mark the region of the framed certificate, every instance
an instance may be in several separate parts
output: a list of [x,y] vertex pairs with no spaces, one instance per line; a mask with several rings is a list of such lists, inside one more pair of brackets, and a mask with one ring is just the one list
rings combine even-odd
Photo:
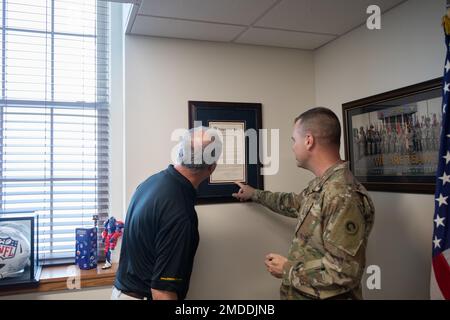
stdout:
[[235,182],[243,182],[259,189],[264,189],[263,178],[261,171],[261,164],[259,160],[259,151],[260,145],[259,130],[262,126],[261,109],[261,104],[254,103],[215,102],[201,101],[188,101],[189,113],[189,128],[200,126],[216,129],[221,134],[222,142],[222,153],[217,162],[217,166],[212,175],[198,187],[198,204],[233,202],[238,201],[230,195],[239,189]]

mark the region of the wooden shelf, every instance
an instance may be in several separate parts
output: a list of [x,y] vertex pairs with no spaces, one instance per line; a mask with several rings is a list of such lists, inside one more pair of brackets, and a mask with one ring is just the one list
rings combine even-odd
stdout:
[[102,263],[96,269],[86,270],[80,270],[76,265],[49,266],[43,268],[40,279],[40,283],[36,286],[30,287],[14,287],[0,288],[0,296],[20,294],[26,293],[58,291],[60,290],[81,289],[102,286],[112,286],[114,281],[118,265],[116,262],[110,269],[103,270],[101,269]]

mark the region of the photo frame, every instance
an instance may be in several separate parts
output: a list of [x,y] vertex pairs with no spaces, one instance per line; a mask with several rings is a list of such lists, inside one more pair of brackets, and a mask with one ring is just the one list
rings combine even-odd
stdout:
[[369,190],[380,191],[414,193],[434,193],[440,138],[442,111],[442,77],[432,80],[358,100],[342,104],[343,115],[345,154],[351,170],[356,178]]
[[[259,155],[259,131],[262,127],[262,105],[258,103],[224,102],[202,101],[188,101],[189,127],[191,129],[199,125],[216,129],[222,132],[236,132],[240,133],[233,137],[234,144],[224,142],[222,155],[218,162],[216,169],[211,176],[200,184],[197,194],[197,200],[198,204],[205,204],[234,202],[239,201],[231,196],[240,189],[234,182],[235,181],[246,183],[258,189],[264,189],[263,177],[261,174],[261,164],[258,156],[255,160],[250,153]],[[227,158],[231,154],[236,157],[236,162],[230,163],[222,164],[224,157]],[[247,132],[256,132],[256,136],[252,140],[247,136]],[[240,132],[244,129],[245,135]]]

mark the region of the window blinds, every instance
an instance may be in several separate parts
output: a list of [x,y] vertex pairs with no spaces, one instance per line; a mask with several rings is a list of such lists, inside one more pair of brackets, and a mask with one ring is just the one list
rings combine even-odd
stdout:
[[90,0],[2,0],[1,5],[1,61],[2,75],[0,113],[0,215],[4,217],[32,213],[39,215],[39,256],[45,264],[74,258],[75,227],[93,227],[93,215],[99,215],[101,226],[108,213],[108,191],[109,99],[109,2]]

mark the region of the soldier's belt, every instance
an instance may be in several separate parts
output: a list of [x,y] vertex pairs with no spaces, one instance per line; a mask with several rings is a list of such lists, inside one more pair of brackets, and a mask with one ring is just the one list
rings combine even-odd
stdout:
[[301,294],[303,294],[308,297],[310,297],[314,299],[326,299],[334,297],[344,293],[349,290],[342,288],[343,289],[327,290],[317,290],[317,291],[312,288],[308,286],[300,285],[293,289],[299,290]]

